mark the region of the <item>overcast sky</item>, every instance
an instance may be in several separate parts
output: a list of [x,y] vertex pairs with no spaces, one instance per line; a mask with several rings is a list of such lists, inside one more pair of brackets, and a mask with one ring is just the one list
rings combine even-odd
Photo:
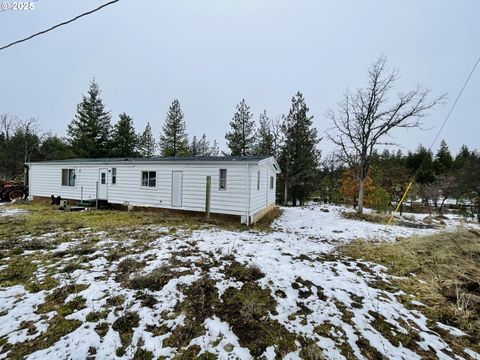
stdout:
[[[256,118],[265,108],[272,117],[288,112],[292,95],[299,91],[303,92],[320,135],[331,126],[324,116],[328,109],[334,109],[347,88],[353,89],[365,85],[367,67],[382,54],[388,57],[390,66],[399,70],[401,75],[397,91],[406,91],[418,83],[428,87],[437,95],[448,93],[448,100],[425,119],[429,131],[397,131],[394,138],[405,151],[422,143],[429,145],[480,53],[480,1],[404,0],[400,1],[206,0],[122,0],[96,13],[30,41],[0,52],[0,112],[38,118],[43,128],[63,135],[76,110],[76,106],[94,76],[100,85],[105,105],[116,123],[119,113],[125,112],[132,116],[139,131],[150,121],[157,138],[171,101],[177,97],[182,105],[190,137],[204,133],[225,147],[224,137],[238,102],[245,98]],[[106,2],[95,0],[70,1],[62,0],[39,0],[32,11],[9,11],[0,13],[0,46],[63,21]],[[463,143],[480,149],[480,68],[478,68],[441,136],[446,139],[454,153]],[[324,139],[320,146],[326,153],[333,145]]]

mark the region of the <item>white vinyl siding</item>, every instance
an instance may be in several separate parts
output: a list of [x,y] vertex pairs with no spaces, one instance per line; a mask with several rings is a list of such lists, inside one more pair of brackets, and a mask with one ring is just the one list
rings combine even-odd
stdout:
[[[252,216],[266,207],[275,203],[275,184],[276,170],[271,163],[266,163],[264,164],[251,166],[250,186],[251,199],[250,200],[250,215]],[[271,186],[272,176],[273,178],[273,189]]]
[[[182,171],[182,201],[180,209],[204,212],[205,208],[205,199],[206,177],[210,176],[212,181],[211,192],[211,213],[217,213],[244,216],[249,212],[247,205],[250,184],[250,216],[275,201],[275,190],[267,186],[270,176],[275,176],[275,170],[269,163],[259,166],[254,163],[223,161],[198,161],[186,163],[172,161],[163,163],[101,163],[31,163],[29,175],[30,179],[30,196],[40,196],[49,197],[53,195],[68,199],[78,200],[83,199],[95,199],[96,193],[96,183],[101,181],[99,169],[115,168],[116,184],[108,187],[108,202],[115,204],[179,209],[171,206],[172,192],[172,171]],[[75,170],[75,187],[62,186],[58,178],[62,168],[70,168]],[[142,186],[142,172],[155,172],[155,187]],[[260,191],[256,191],[257,181],[257,171],[260,171]],[[153,185],[150,181],[152,177],[148,175],[148,182]],[[226,170],[221,176],[220,169]],[[250,168],[250,177],[246,168]],[[112,182],[107,176],[107,182]],[[268,190],[268,197],[264,192]]]

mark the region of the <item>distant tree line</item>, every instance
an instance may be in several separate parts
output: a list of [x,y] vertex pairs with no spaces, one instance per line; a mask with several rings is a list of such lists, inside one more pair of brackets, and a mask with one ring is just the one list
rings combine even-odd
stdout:
[[[442,140],[438,150],[435,154],[421,145],[414,151],[410,151],[404,154],[400,150],[393,152],[385,149],[381,153],[374,151],[371,158],[371,171],[365,183],[365,201],[366,205],[379,211],[391,210],[391,204],[397,204],[405,192],[409,183],[413,180],[413,186],[400,212],[404,206],[416,207],[443,214],[446,204],[454,204],[465,216],[478,214],[480,209],[480,151],[472,150],[464,145],[455,156],[452,155],[446,142]],[[352,173],[351,168],[340,162],[334,160],[330,157],[322,161],[321,168],[318,179],[318,187],[314,195],[322,201],[336,203],[345,203],[358,207],[358,191],[359,181]]]
[[337,146],[336,151],[322,159],[319,148],[320,138],[315,127],[303,94],[298,91],[292,98],[287,114],[271,117],[266,110],[255,117],[244,98],[237,105],[225,137],[228,150],[221,152],[217,141],[208,140],[206,134],[189,139],[184,113],[178,100],[173,100],[165,117],[160,136],[156,139],[148,122],[143,131],[137,133],[131,116],[123,111],[112,125],[112,116],[103,103],[99,86],[94,80],[76,108],[76,114],[68,126],[66,138],[42,132],[36,119],[22,120],[7,114],[0,115],[0,178],[9,179],[22,176],[24,163],[30,161],[76,158],[151,157],[158,155],[170,157],[243,156],[276,156],[282,171],[277,183],[277,200],[284,204],[303,205],[314,196],[328,202],[349,202],[361,213],[365,204],[381,211],[386,210],[399,201],[411,179],[416,180],[410,199],[420,198],[425,206],[441,212],[449,198],[480,206],[479,171],[479,153],[464,146],[454,158],[444,141],[435,155],[423,146],[407,154],[384,151],[379,154],[379,147],[393,145],[389,140],[392,130],[400,128],[415,128],[420,126],[422,118],[443,100],[443,96],[430,99],[430,91],[419,86],[407,92],[392,94],[399,76],[397,72],[388,70],[386,58],[381,57],[368,69],[367,87],[346,92],[336,111],[329,111],[327,115],[332,125],[327,135]]

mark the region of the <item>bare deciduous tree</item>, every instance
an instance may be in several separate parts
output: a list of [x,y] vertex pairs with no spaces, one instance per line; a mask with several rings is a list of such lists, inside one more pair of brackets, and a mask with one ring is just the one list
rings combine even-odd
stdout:
[[358,212],[363,213],[364,187],[365,181],[368,177],[371,163],[371,158],[374,148],[379,145],[394,145],[384,140],[394,128],[411,128],[420,127],[422,119],[428,111],[438,104],[445,96],[441,96],[429,101],[430,90],[419,86],[405,93],[398,94],[395,101],[391,100],[391,93],[399,76],[397,71],[387,69],[387,59],[382,56],[368,69],[368,86],[357,90],[353,93],[348,91],[344,94],[344,98],[339,104],[339,109],[336,113],[330,110],[326,115],[333,122],[332,133],[328,134],[329,138],[339,147],[341,160],[350,166],[355,173],[360,183],[358,195]]
[[[19,121],[16,131],[17,137],[19,137],[21,141],[21,147],[23,151],[23,164],[30,162],[33,152],[39,148],[42,141],[46,134],[42,132],[39,124],[37,119],[33,118],[28,119]],[[27,183],[28,175],[26,167],[24,167],[24,183]]]
[[0,156],[2,164],[2,175],[4,179],[8,179],[11,174],[10,164],[11,160],[11,148],[10,144],[12,135],[15,131],[18,121],[17,117],[6,114],[0,114],[0,146],[1,154]]

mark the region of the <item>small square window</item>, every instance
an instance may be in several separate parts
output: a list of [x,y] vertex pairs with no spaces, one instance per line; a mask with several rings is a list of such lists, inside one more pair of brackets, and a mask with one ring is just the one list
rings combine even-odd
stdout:
[[145,187],[156,187],[156,171],[142,171],[142,176],[141,185]]
[[227,169],[220,169],[219,172],[219,190],[226,190],[227,188]]
[[75,185],[75,169],[62,169],[62,177],[61,182],[62,180],[62,186],[69,186],[74,187]]

